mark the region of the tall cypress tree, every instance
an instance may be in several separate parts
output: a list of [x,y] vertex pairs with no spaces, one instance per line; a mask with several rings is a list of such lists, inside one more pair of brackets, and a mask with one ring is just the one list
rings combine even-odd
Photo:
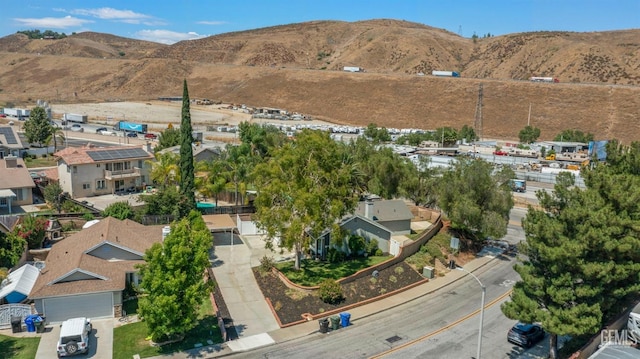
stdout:
[[185,203],[182,209],[183,213],[189,213],[190,210],[195,209],[195,191],[194,168],[192,144],[193,138],[190,111],[190,101],[186,79],[184,80],[183,99],[180,132],[180,139],[181,143],[180,150],[180,193]]

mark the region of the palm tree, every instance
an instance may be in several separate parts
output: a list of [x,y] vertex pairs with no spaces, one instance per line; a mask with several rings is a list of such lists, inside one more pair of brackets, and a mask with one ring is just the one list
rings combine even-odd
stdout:
[[66,139],[66,138],[62,129],[58,127],[54,127],[52,126],[51,134],[49,135],[45,141],[44,141],[47,146],[47,154],[48,152],[48,145],[52,142],[53,142],[54,148],[54,153],[56,153],[58,144],[63,145]]
[[179,178],[179,169],[178,162],[179,158],[178,155],[171,152],[164,153],[155,153],[156,160],[154,161],[148,160],[147,163],[151,165],[151,170],[150,177],[153,182],[159,185],[163,188],[167,187],[169,185],[177,185],[177,178]]

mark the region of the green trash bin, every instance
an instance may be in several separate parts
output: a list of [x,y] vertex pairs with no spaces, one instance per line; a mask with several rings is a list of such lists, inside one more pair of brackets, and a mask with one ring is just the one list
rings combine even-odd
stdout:
[[335,315],[330,317],[331,327],[332,325],[332,330],[336,330],[340,328],[340,317],[339,315]]

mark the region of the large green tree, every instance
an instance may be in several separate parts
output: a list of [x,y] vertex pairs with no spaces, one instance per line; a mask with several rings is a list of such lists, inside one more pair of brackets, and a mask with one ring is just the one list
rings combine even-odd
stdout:
[[60,213],[61,211],[63,200],[63,190],[60,185],[56,182],[52,182],[45,187],[43,192],[44,198],[47,203],[54,208]]
[[134,217],[134,211],[130,204],[126,201],[118,201],[120,202],[115,202],[107,206],[102,213],[105,218],[110,216],[121,220],[130,219]]
[[506,166],[494,171],[493,165],[481,159],[459,158],[452,167],[444,171],[439,181],[437,203],[451,221],[452,229],[456,230],[473,240],[482,240],[487,236],[498,238],[506,235],[509,213],[513,205],[513,201],[510,180],[515,177],[513,171]]
[[587,143],[594,140],[594,135],[590,133],[586,134],[579,130],[568,129],[563,131],[554,137],[554,141],[578,142]]
[[14,233],[8,233],[0,232],[0,268],[13,268],[18,262],[20,258],[25,250],[26,240],[20,236]]
[[175,222],[171,226],[171,230],[162,243],[156,243],[144,254],[145,263],[139,267],[142,280],[140,287],[146,294],[139,299],[139,313],[144,319],[147,324],[149,334],[153,340],[157,342],[169,339],[178,339],[188,331],[197,325],[198,308],[207,299],[213,285],[204,280],[205,269],[210,265],[208,252],[212,245],[212,237],[201,216],[197,211],[191,211],[187,217]]
[[637,215],[640,211],[640,146],[635,144],[628,148],[608,147],[607,165],[597,164],[593,170],[583,170],[582,174],[587,189],[581,189],[574,186],[575,180],[572,174],[566,173],[559,174],[552,194],[541,191],[537,194],[542,209],[530,208],[523,222],[527,242],[520,249],[526,256],[521,264],[514,266],[522,279],[515,284],[511,300],[501,307],[507,317],[527,322],[540,322],[546,331],[550,333],[550,357],[557,358],[557,336],[595,334],[612,314],[617,313],[625,296],[640,291],[638,276],[640,268],[640,222]]
[[154,149],[155,153],[163,149],[179,145],[180,143],[180,131],[172,126],[170,126],[161,132],[158,138],[158,144]]
[[269,246],[275,238],[280,238],[282,247],[295,250],[295,268],[299,270],[301,253],[308,248],[310,238],[317,238],[323,231],[328,229],[335,233],[339,232],[338,220],[353,210],[361,193],[362,185],[360,172],[353,158],[346,150],[346,146],[331,139],[327,132],[304,130],[293,141],[274,151],[273,156],[268,161],[257,166],[255,178],[258,193],[254,203],[256,207],[256,223],[266,232]]
[[29,118],[25,121],[24,126],[25,136],[30,143],[36,143],[41,146],[51,136],[53,129],[49,121],[48,115],[43,107],[36,106],[30,112]]
[[520,142],[526,144],[530,144],[534,142],[539,138],[541,133],[540,129],[529,125],[527,125],[521,130],[520,131],[518,135],[519,137]]
[[193,131],[191,123],[190,106],[190,101],[186,79],[185,78],[183,88],[182,119],[180,129],[181,136],[180,137],[180,193],[183,197],[183,204],[185,207],[185,211],[195,209],[195,191],[194,164],[192,144],[193,142]]
[[41,216],[37,216],[33,214],[28,214],[22,217],[22,222],[16,227],[15,232],[16,234],[25,239],[30,249],[37,249],[41,248],[45,237],[46,232],[45,229],[47,220]]

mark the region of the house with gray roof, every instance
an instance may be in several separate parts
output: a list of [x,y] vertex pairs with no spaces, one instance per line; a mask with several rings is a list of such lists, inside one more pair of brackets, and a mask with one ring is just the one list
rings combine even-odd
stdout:
[[60,322],[73,317],[85,317],[98,318],[120,316],[123,300],[123,293],[128,283],[138,284],[140,279],[137,273],[136,265],[144,263],[143,254],[155,243],[161,242],[163,237],[163,226],[146,226],[130,220],[121,221],[112,217],[108,217],[91,226],[76,233],[53,245],[46,259],[45,264],[32,289],[29,298],[34,301],[36,310],[47,318],[48,322]]
[[[392,252],[392,245],[393,237],[398,236],[406,235],[411,233],[411,221],[414,217],[406,204],[403,200],[384,200],[377,198],[369,198],[359,202],[354,214],[344,217],[340,223],[340,228],[350,235],[356,235],[362,237],[368,242],[373,239],[378,240],[378,248],[384,253],[388,253]],[[331,239],[331,233],[327,230],[317,238],[311,240],[310,247],[311,252],[318,258],[325,259],[330,248],[335,246]],[[342,250],[348,251],[348,238],[343,243]]]

